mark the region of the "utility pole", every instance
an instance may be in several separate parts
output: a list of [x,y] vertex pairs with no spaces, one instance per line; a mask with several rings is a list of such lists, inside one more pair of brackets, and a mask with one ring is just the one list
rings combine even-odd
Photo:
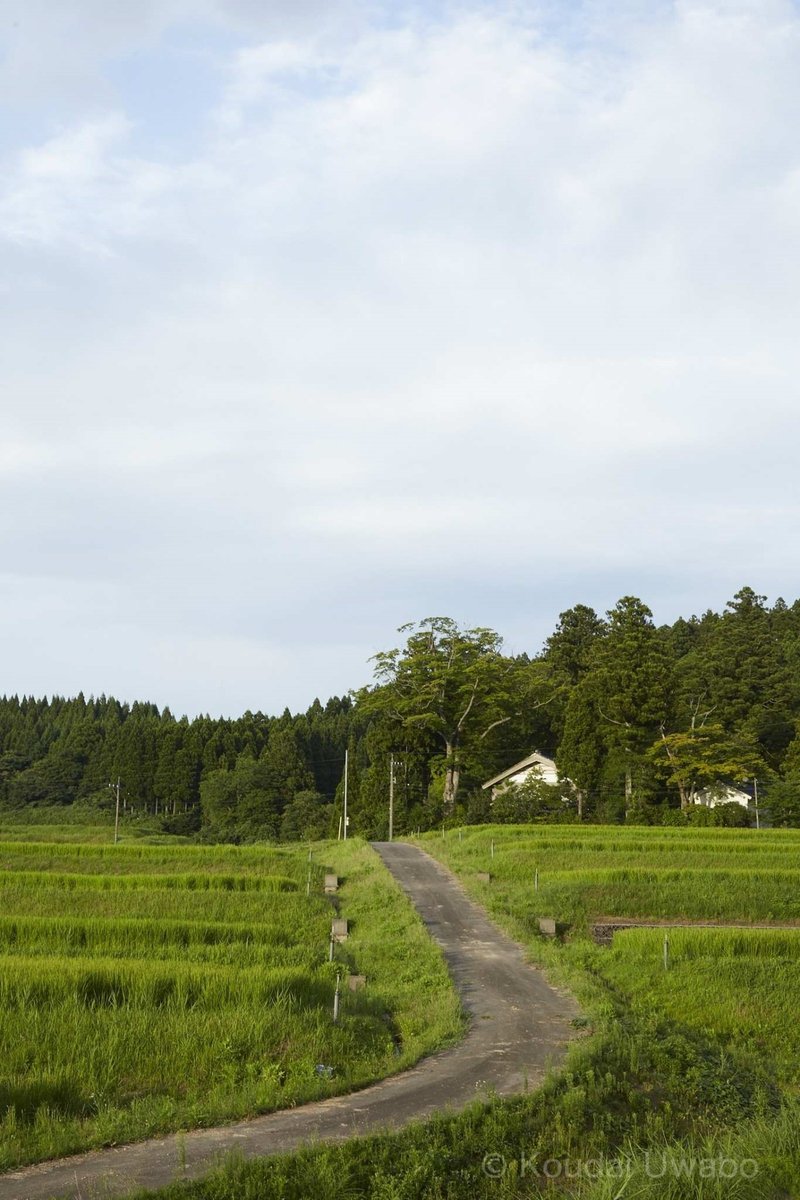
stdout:
[[347,748],[345,754],[344,777],[343,819],[343,840],[347,840],[347,832],[348,820],[347,811],[348,789],[348,758],[349,752]]
[[108,786],[115,794],[115,815],[114,838],[113,840],[115,845],[118,843],[118,836],[120,812],[120,792],[121,780],[119,775],[116,784],[110,782]]
[[394,757],[392,753],[390,757],[389,803],[389,822],[388,839],[391,843],[393,839],[393,821],[394,799]]
[[758,831],[760,828],[760,819],[758,801],[758,789],[757,780],[754,776],[754,802],[755,806],[756,828]]

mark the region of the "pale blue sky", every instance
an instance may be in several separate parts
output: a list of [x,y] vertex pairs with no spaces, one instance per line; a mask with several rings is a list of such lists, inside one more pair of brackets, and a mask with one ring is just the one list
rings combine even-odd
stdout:
[[790,0],[466,4],[264,3],[260,0],[58,0],[0,0],[0,596],[3,606],[0,692],[108,692],[193,712],[292,709],[366,681],[370,654],[393,643],[397,624],[436,613],[498,628],[512,650],[536,651],[563,609],[579,601],[603,610],[626,592],[643,596],[661,621],[722,604],[745,582],[773,597],[797,597],[800,224],[800,17]]

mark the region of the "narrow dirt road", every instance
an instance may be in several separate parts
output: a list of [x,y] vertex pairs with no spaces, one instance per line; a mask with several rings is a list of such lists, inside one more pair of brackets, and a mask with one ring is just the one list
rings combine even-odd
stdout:
[[397,1128],[443,1109],[457,1110],[490,1091],[507,1096],[540,1083],[548,1067],[559,1063],[571,1033],[570,1019],[578,1012],[572,1000],[554,991],[537,970],[526,964],[521,949],[495,927],[448,872],[419,849],[402,843],[378,843],[374,847],[413,903],[444,954],[470,1020],[467,1036],[455,1047],[424,1059],[417,1067],[355,1093],[212,1129],[202,1129],[58,1160],[0,1176],[0,1200],[51,1200],[55,1197],[81,1198],[122,1196],[137,1187],[159,1187],[179,1178],[195,1179],[208,1171],[219,1156],[231,1150],[246,1156],[261,1156],[292,1150],[307,1141],[340,1141],[357,1134]]

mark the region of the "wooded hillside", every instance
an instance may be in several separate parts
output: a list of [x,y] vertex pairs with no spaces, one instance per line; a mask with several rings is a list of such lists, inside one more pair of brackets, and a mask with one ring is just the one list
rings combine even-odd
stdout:
[[[565,612],[540,652],[505,656],[500,636],[491,629],[464,629],[448,618],[433,618],[402,628],[400,645],[377,656],[375,685],[353,696],[314,702],[305,713],[275,717],[248,712],[238,719],[177,718],[149,703],[124,704],[112,698],[0,699],[0,802],[7,810],[46,806],[111,807],[110,782],[120,780],[126,820],[158,816],[167,830],[227,839],[327,836],[338,829],[345,750],[349,747],[348,793],[351,832],[384,836],[391,760],[395,771],[396,830],[495,819],[676,822],[693,817],[697,791],[723,781],[758,781],[766,811],[777,824],[800,824],[800,601],[773,603],[745,587],[723,609],[657,628],[645,603],[626,596],[604,617],[581,604]],[[534,785],[492,807],[481,783],[536,748],[553,756],[569,785],[558,793]]]

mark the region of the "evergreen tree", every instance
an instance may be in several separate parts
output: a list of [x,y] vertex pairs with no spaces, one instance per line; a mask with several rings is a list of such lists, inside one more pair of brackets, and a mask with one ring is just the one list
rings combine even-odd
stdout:
[[672,672],[668,654],[653,623],[651,610],[637,597],[623,597],[608,614],[608,634],[595,648],[586,680],[600,719],[598,728],[608,750],[615,751],[623,770],[626,808],[632,803],[634,773],[637,766],[642,766],[645,753],[668,718]]

